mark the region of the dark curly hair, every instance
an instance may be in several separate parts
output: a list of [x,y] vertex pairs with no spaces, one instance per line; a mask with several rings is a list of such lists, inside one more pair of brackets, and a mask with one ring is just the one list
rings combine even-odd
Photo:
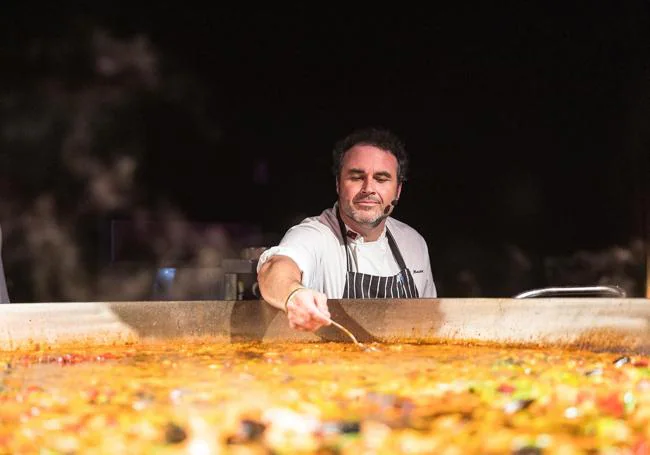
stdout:
[[336,143],[333,150],[333,166],[332,170],[336,178],[339,178],[345,153],[356,145],[366,145],[373,146],[393,154],[396,158],[398,163],[397,174],[398,183],[403,183],[406,179],[408,168],[408,157],[403,143],[395,134],[386,129],[372,127],[356,130]]

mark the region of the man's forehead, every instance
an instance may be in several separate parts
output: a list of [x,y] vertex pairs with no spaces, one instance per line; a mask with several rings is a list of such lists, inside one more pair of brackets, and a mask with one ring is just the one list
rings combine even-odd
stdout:
[[375,169],[380,168],[390,171],[396,171],[398,163],[396,157],[390,152],[371,145],[356,145],[348,150],[344,156],[343,165],[344,168],[364,169],[373,168]]

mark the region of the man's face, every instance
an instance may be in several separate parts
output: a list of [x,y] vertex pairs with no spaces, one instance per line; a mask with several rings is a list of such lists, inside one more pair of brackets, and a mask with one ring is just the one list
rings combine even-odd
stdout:
[[343,213],[359,224],[375,227],[387,216],[385,212],[390,203],[400,195],[401,187],[397,178],[398,163],[396,157],[391,153],[370,145],[356,145],[346,152],[343,159],[341,171],[337,185],[337,191],[339,195],[339,205]]

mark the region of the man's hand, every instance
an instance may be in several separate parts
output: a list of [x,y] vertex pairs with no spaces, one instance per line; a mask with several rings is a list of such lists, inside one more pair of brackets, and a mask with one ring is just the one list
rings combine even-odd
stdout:
[[326,295],[317,291],[306,288],[301,288],[293,293],[287,302],[286,306],[287,316],[291,328],[304,331],[315,331],[322,327],[330,324],[330,314],[327,305],[327,299]]
[[320,327],[331,324],[330,315],[327,305],[327,296],[320,292],[304,287],[301,282],[301,272],[297,264],[289,256],[276,255],[267,260],[261,267],[258,274],[259,288],[264,300],[276,308],[286,311],[288,320],[291,328],[304,331],[317,331]]

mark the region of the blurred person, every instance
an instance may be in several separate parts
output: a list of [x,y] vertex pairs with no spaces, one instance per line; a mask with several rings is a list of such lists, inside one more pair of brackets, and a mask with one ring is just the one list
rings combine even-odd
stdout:
[[2,260],[2,230],[0,226],[0,304],[6,303],[10,303],[7,289]]
[[434,298],[437,294],[432,275],[427,243],[416,230],[390,216],[399,200],[407,172],[408,157],[401,140],[388,130],[370,128],[353,132],[335,145],[333,153],[337,200],[331,208],[326,209],[318,216],[308,217],[288,230],[278,245],[266,250],[261,256],[257,267],[259,287],[264,300],[271,305],[286,312],[291,327],[298,330],[314,331],[330,323],[327,299],[352,298]]

